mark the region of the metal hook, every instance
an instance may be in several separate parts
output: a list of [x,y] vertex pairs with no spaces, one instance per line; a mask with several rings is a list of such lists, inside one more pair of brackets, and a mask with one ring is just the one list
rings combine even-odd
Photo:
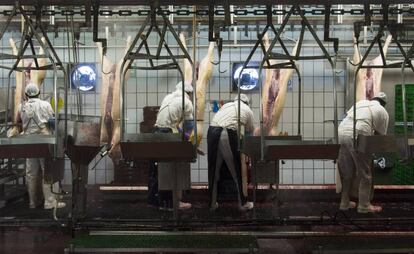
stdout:
[[216,62],[212,61],[210,62],[214,65],[218,65],[219,67],[219,73],[224,73],[228,71],[226,70],[221,70],[221,56],[223,41],[223,39],[219,37],[218,36],[216,40],[218,51],[218,61]]

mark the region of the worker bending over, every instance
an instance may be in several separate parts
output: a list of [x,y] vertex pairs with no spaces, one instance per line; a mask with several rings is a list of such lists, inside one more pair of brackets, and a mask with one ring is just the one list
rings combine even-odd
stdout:
[[[233,102],[229,102],[223,105],[213,118],[209,127],[207,136],[208,146],[208,171],[209,183],[210,205],[211,209],[216,209],[218,207],[217,198],[217,187],[220,176],[220,172],[224,162],[226,165],[236,185],[238,196],[239,205],[241,210],[248,210],[253,208],[253,202],[247,202],[247,198],[243,194],[242,188],[241,167],[241,156],[238,147],[238,108],[239,98],[237,95]],[[253,113],[249,106],[249,98],[244,94],[240,94],[240,121],[242,128],[247,133],[252,133],[254,129],[254,120]]]
[[[153,133],[178,133],[181,125],[186,133],[191,133],[193,126],[193,105],[190,99],[190,95],[193,91],[193,87],[189,84],[184,84],[184,109],[183,106],[183,84],[181,82],[176,85],[176,90],[165,97],[162,102],[158,113]],[[172,191],[158,191],[158,169],[157,162],[150,162],[148,189],[148,204],[154,206],[172,211],[172,203],[173,197]],[[191,208],[191,204],[180,201],[178,208],[183,210]],[[184,123],[181,122],[184,118]]]
[[[346,117],[341,122],[338,129],[339,135],[339,142],[341,145],[338,161],[338,167],[341,178],[342,188],[340,210],[347,210],[356,206],[354,202],[350,201],[350,194],[352,190],[353,183],[356,183],[358,188],[358,207],[357,209],[359,213],[371,213],[380,212],[383,208],[371,204],[371,200],[373,195],[372,168],[372,155],[358,151],[353,145],[353,136],[354,108],[352,107],[347,113]],[[389,116],[385,108],[387,98],[385,93],[380,92],[370,100],[361,100],[356,103],[356,136],[361,135],[371,136],[372,135],[385,135],[387,131]]]

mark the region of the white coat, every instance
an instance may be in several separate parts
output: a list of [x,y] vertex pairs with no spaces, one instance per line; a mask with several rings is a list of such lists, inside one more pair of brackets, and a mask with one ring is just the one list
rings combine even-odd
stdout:
[[163,128],[169,128],[173,130],[173,132],[178,132],[178,128],[183,119],[183,113],[184,115],[184,120],[193,120],[193,105],[187,93],[185,93],[184,100],[184,110],[182,104],[182,91],[177,90],[172,93],[167,95],[163,100],[160,107],[155,125],[156,127]]
[[23,102],[19,107],[20,116],[22,120],[23,134],[48,134],[48,130],[47,125],[48,119],[52,117],[54,113],[52,108],[49,102],[44,101],[38,98],[29,98],[28,102]]
[[[356,103],[356,113],[357,117],[356,126],[356,134],[369,135],[374,135],[374,131],[375,132],[380,135],[385,135],[387,131],[388,126],[389,116],[385,108],[381,106],[379,102],[374,100],[369,101],[367,100],[362,100]],[[347,136],[352,137],[353,135],[354,108],[352,106],[351,109],[347,111],[347,116],[343,119],[339,126],[338,131],[340,136]]]
[[[238,127],[238,101],[230,102],[223,105],[213,118],[210,124],[210,126],[216,127],[220,127],[229,129],[237,131]],[[240,110],[240,119],[241,125],[245,127],[245,131],[249,132],[253,132],[254,128],[254,118],[253,113],[249,106],[242,102],[240,102],[241,107]]]

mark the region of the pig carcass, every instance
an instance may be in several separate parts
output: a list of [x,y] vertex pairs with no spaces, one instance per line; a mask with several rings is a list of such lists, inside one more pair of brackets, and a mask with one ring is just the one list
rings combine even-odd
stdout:
[[[281,114],[283,110],[285,102],[287,90],[287,84],[293,73],[293,69],[266,69],[262,95],[263,114],[263,118],[264,134],[274,136],[272,135],[277,135],[277,129]],[[268,34],[263,37],[263,41],[266,51],[270,46]],[[292,50],[291,55],[295,55],[297,50],[298,42],[297,42]],[[270,60],[270,64],[274,64],[278,63],[274,60]]]
[[[199,146],[201,141],[203,132],[204,118],[206,102],[206,92],[209,81],[211,79],[213,71],[214,51],[214,42],[210,42],[206,56],[201,60],[198,70],[199,70],[198,77],[196,84],[196,96],[197,110],[196,114],[197,126],[197,146]],[[193,74],[192,69],[190,62],[186,59],[184,59],[184,76],[185,82],[191,83],[193,78]],[[186,49],[185,37],[181,32],[180,39]],[[200,149],[199,153],[203,153]]]
[[[101,108],[102,125],[101,126],[101,143],[110,143],[109,157],[113,160],[114,165],[118,165],[120,158],[121,160],[120,139],[120,78],[123,73],[123,70],[121,70],[122,60],[115,64],[105,55],[102,54],[102,47],[100,43],[97,44],[100,55],[102,58],[102,79]],[[125,54],[131,44],[131,37],[128,36],[126,45]],[[128,71],[125,77],[125,84],[127,84],[130,72]],[[129,62],[124,65],[127,66]]]
[[[375,95],[381,91],[381,81],[383,72],[383,68],[362,68],[358,71],[357,78],[357,96],[356,101],[373,98]],[[354,36],[354,48],[353,63],[358,64],[362,60],[362,56],[359,50],[358,45],[356,42],[356,38]],[[370,61],[365,60],[364,66],[368,65],[375,66],[383,65],[383,63],[381,55],[378,55],[377,57]],[[390,34],[386,39],[383,48],[384,55],[386,58],[388,48],[390,44],[392,39]]]
[[[46,75],[46,70],[27,70],[23,71],[16,71],[15,73],[16,85],[15,83],[14,104],[14,110],[12,119],[14,127],[9,131],[8,136],[10,137],[15,136],[19,134],[18,128],[16,125],[18,110],[19,106],[22,101],[26,99],[24,94],[25,86],[31,82],[37,85],[40,89]],[[31,67],[33,63],[33,60],[21,59],[19,62],[18,67]],[[9,42],[12,49],[13,55],[18,55],[18,49],[14,40],[10,37]],[[45,58],[39,58],[38,61],[39,67],[46,65],[47,59]],[[44,50],[40,47],[38,55],[44,54]],[[42,41],[45,42],[45,40],[42,36]]]
[[[185,58],[183,61],[184,77],[185,84],[186,83],[192,83],[193,77],[193,70],[191,64],[189,60]],[[183,45],[186,50],[187,48],[186,43],[186,39],[184,34],[182,33],[180,33],[180,40]]]
[[206,102],[206,89],[213,72],[213,65],[212,63],[214,59],[214,42],[210,42],[207,54],[200,63],[199,68],[199,73],[198,78],[196,84],[196,93],[197,111],[196,115],[197,123],[197,136],[198,146],[200,143],[202,138],[204,121],[204,117]]
[[[36,84],[39,88],[40,89],[44,81],[46,74],[46,70],[31,70],[30,73],[30,82]],[[47,62],[47,58],[38,58],[37,60],[39,68],[45,66]],[[39,47],[39,51],[38,53],[39,55],[43,55],[44,53],[44,51],[42,47]],[[43,36],[41,39],[43,44],[46,44],[46,40]],[[35,66],[35,64],[36,63],[32,62],[32,66]]]

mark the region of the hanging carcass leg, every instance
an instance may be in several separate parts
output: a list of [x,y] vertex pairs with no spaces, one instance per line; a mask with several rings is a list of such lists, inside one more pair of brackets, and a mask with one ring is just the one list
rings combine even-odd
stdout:
[[101,105],[101,115],[102,119],[101,124],[101,144],[108,143],[110,142],[112,137],[113,121],[112,116],[113,94],[113,89],[115,81],[115,77],[116,67],[109,58],[105,55],[103,55],[103,51],[101,43],[97,43],[99,54],[101,58],[101,62],[102,66],[101,68],[102,72]]
[[204,121],[204,117],[206,102],[206,91],[208,84],[213,72],[213,66],[212,62],[214,61],[214,42],[210,42],[207,54],[200,63],[199,69],[199,73],[198,78],[196,84],[196,91],[197,111],[196,115],[197,123],[197,138],[198,144],[199,146],[202,138]]
[[[39,88],[40,89],[44,81],[46,74],[47,71],[45,70],[32,70],[30,73],[30,82],[36,84]],[[47,58],[37,58],[38,66],[41,67],[45,66],[47,62]],[[44,55],[44,51],[42,47],[39,47],[39,51],[38,54],[40,55]],[[46,45],[46,40],[43,36],[41,39],[43,44]]]
[[[263,111],[263,119],[265,135],[277,135],[277,129],[281,114],[283,110],[285,102],[288,82],[291,77],[293,73],[293,69],[266,69],[264,82],[262,95]],[[263,42],[267,51],[270,45],[268,36],[266,33],[263,38]],[[291,55],[295,55],[297,50],[298,42],[294,45]],[[270,64],[276,64],[277,62],[271,59]]]
[[[118,164],[120,157],[121,159],[120,138],[121,131],[120,128],[120,77],[125,70],[121,70],[122,60],[120,60],[116,66],[115,81],[113,89],[113,104],[112,108],[113,126],[113,132],[111,142],[111,150],[109,151],[109,155],[114,162],[114,163]],[[126,54],[131,44],[131,39],[130,35],[127,39],[124,54]],[[130,76],[130,71],[128,70],[125,76],[125,84],[128,84],[128,80]],[[124,65],[128,67],[129,61]]]
[[[206,56],[201,60],[198,70],[198,78],[196,82],[196,94],[197,110],[196,114],[197,124],[197,146],[199,146],[202,138],[204,121],[204,117],[206,102],[206,93],[207,87],[212,76],[213,71],[214,51],[214,42],[210,42]],[[184,59],[184,78],[186,83],[191,83],[193,78],[193,71],[190,63],[188,59]],[[181,32],[180,39],[186,49],[185,36]],[[194,137],[194,135],[191,136]]]
[[[25,96],[24,92],[26,85],[30,83],[30,71],[16,71],[15,74],[15,78],[16,82],[15,84],[14,103],[14,109],[12,121],[13,121],[13,128],[8,132],[8,136],[10,137],[15,136],[19,134],[19,130],[17,126],[16,127],[17,121],[17,116],[19,107],[22,101],[25,100]],[[9,43],[12,49],[13,55],[18,55],[18,49],[15,42],[12,38],[9,38]],[[18,65],[18,67],[22,67],[26,64],[28,68],[31,64],[31,61],[26,61],[23,59],[21,59]]]
[[[383,72],[383,68],[362,68],[358,71],[357,80],[357,101],[374,98],[374,96],[382,90],[381,85],[381,81]],[[355,36],[354,38],[354,48],[353,63],[358,64],[362,60],[362,56],[359,49]],[[364,61],[363,65],[379,66],[383,65],[383,61],[381,55],[379,55],[371,61]],[[386,39],[383,47],[384,57],[386,57],[389,45],[390,45],[392,37],[390,34]]]
[[[102,54],[103,50],[101,45],[99,42],[97,45],[101,57],[102,65],[102,80],[101,109],[102,122],[101,129],[101,143],[105,143],[109,144],[109,157],[113,160],[114,166],[118,164],[121,157],[120,146],[119,148],[120,136],[120,85],[120,75],[122,75],[121,67],[122,61],[118,62],[117,64],[113,64],[111,60],[107,56]],[[127,37],[126,51],[130,47],[131,41],[131,37]],[[127,81],[129,77],[129,71],[124,79]]]

